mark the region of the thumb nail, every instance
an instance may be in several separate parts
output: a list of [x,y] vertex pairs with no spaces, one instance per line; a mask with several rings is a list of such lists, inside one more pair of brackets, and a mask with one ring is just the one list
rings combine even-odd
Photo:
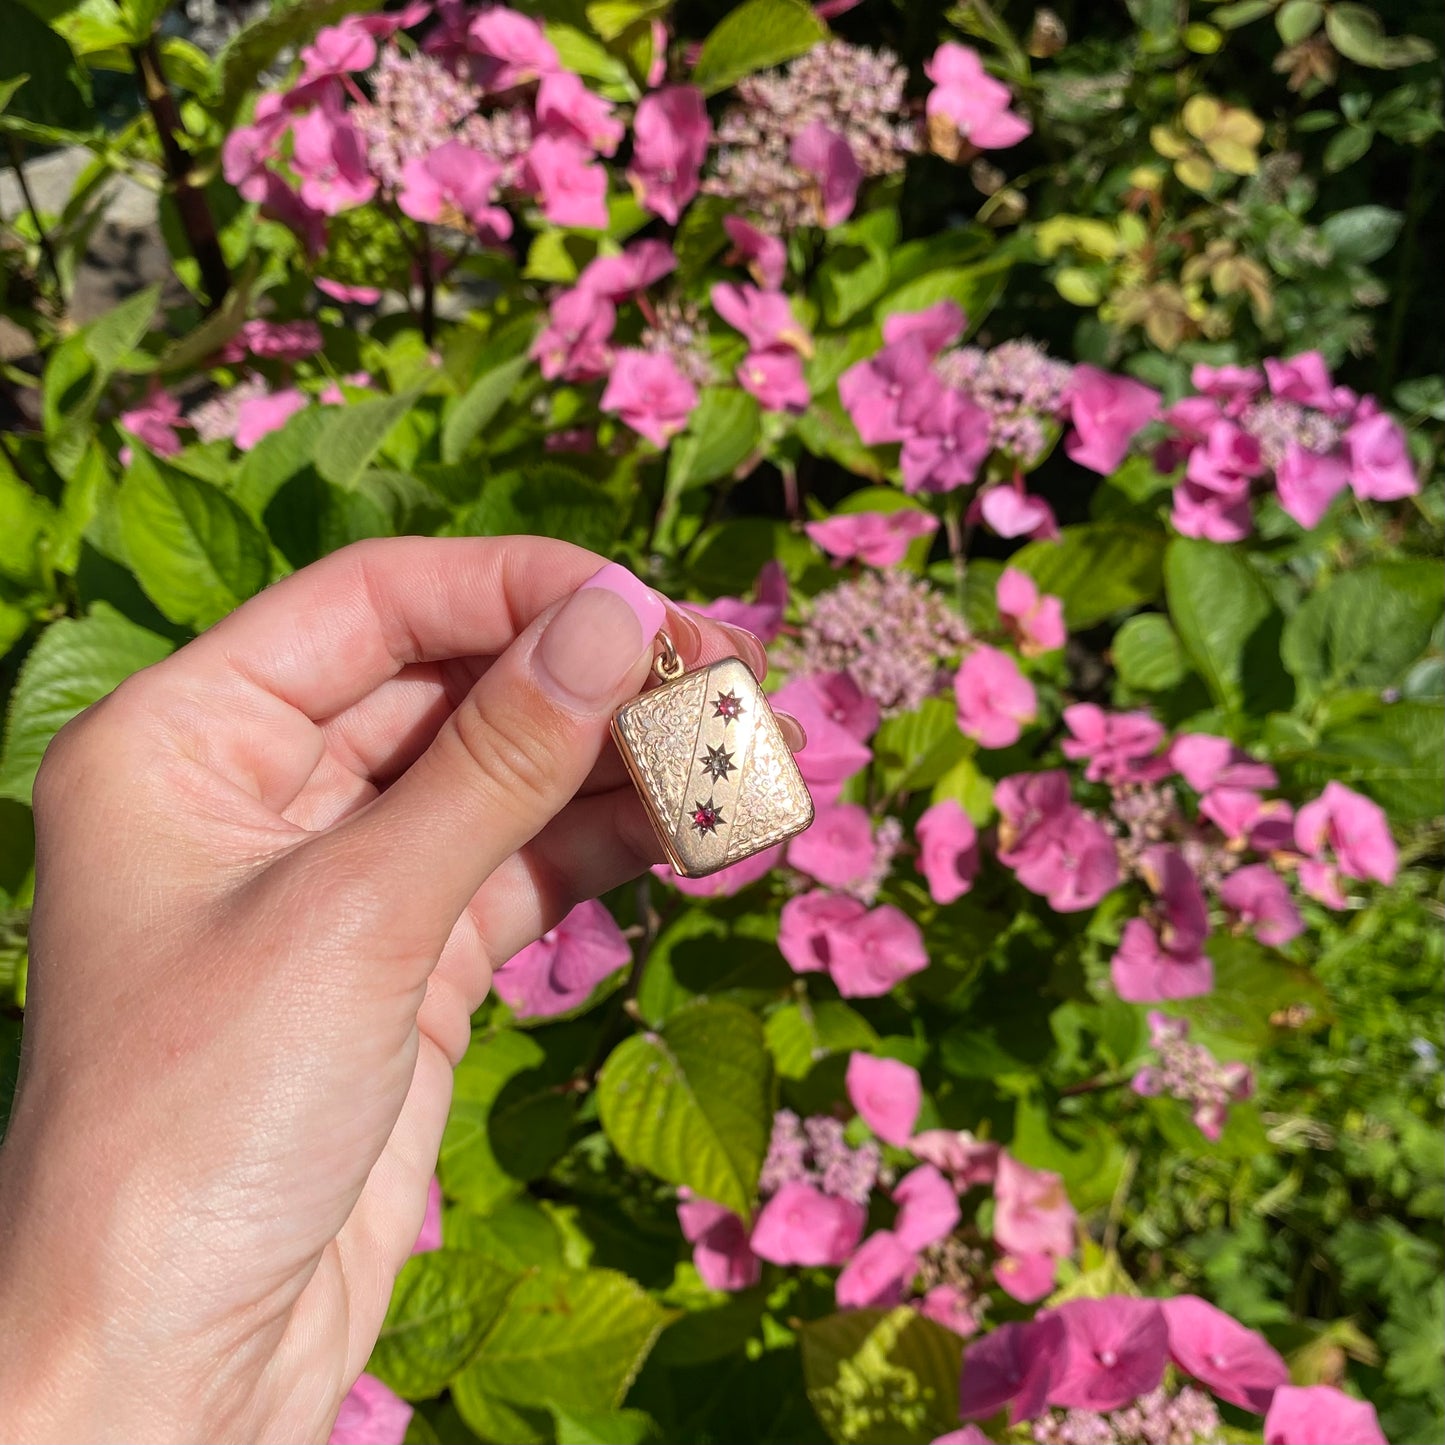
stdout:
[[662,600],[622,565],[609,564],[582,585],[548,624],[536,651],[537,668],[547,682],[569,700],[593,706],[614,696],[649,649],[666,616]]

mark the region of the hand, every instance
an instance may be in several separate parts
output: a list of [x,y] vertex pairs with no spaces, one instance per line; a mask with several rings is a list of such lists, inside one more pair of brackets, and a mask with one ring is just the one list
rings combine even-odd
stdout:
[[606,732],[611,711],[645,684],[655,630],[664,622],[688,665],[738,653],[762,676],[767,660],[752,635],[671,609],[619,567],[579,591],[603,560],[559,541],[400,539],[357,545],[287,578],[69,724],[52,743],[36,783],[37,890],[22,1074],[0,1179],[0,1439],[322,1440],[377,1337],[395,1276],[418,1233],[459,1061],[494,968],[557,922],[574,904],[631,878],[662,855]]

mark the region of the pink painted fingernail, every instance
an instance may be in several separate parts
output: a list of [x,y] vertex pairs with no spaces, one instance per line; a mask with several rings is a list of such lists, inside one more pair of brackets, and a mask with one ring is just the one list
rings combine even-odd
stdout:
[[561,691],[582,702],[593,705],[615,693],[650,646],[665,617],[663,600],[623,566],[610,563],[582,585],[545,629],[536,654],[542,670]]

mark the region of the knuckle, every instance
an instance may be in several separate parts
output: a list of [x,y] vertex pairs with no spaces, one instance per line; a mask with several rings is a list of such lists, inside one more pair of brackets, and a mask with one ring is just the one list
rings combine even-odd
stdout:
[[548,799],[553,791],[556,767],[549,741],[550,730],[541,723],[510,728],[502,728],[486,709],[469,699],[453,715],[454,735],[487,788],[502,797],[527,804]]

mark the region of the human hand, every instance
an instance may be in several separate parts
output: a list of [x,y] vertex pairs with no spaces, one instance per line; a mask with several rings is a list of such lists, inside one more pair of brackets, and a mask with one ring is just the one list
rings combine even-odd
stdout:
[[507,539],[382,541],[351,547],[277,584],[165,661],[135,676],[57,735],[36,781],[37,885],[23,1067],[0,1177],[0,1439],[323,1439],[377,1337],[394,1279],[419,1231],[458,1062],[494,968],[556,923],[574,904],[631,878],[663,856],[606,734],[611,711],[645,684],[655,630],[665,624],[688,666],[737,653],[762,677],[767,659],[751,634],[672,609],[618,567],[581,590],[603,559],[559,541]]

